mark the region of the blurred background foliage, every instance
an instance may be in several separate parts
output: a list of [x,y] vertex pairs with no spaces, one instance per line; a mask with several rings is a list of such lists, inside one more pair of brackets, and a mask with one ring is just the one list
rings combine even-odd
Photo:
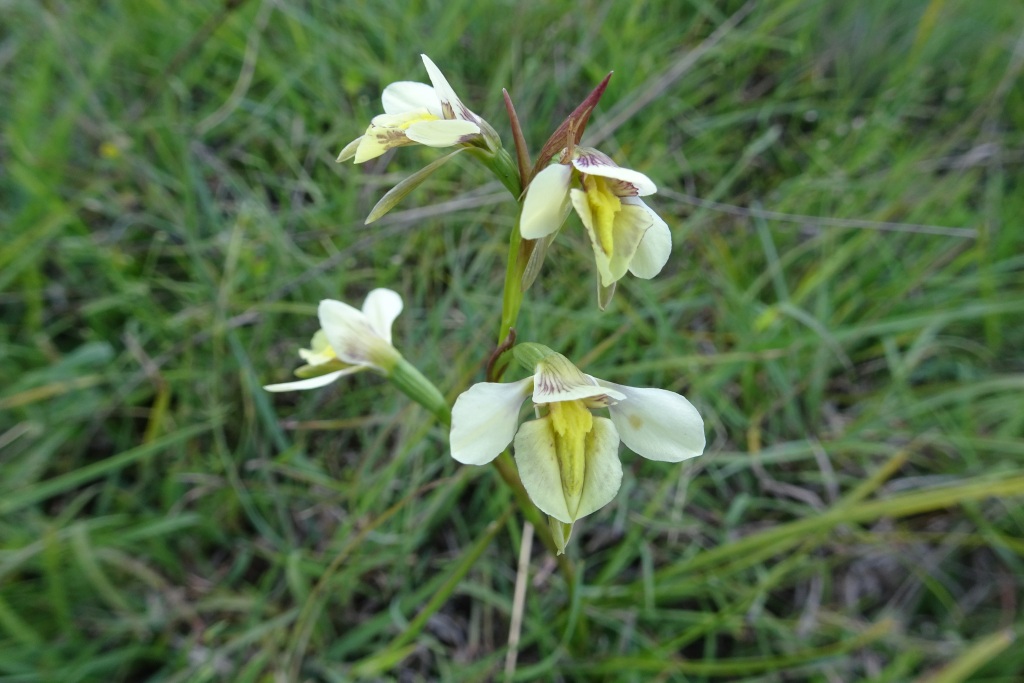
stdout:
[[532,557],[515,680],[1020,681],[1024,649],[1011,644],[1020,627],[1024,546],[1024,258],[1019,220],[1024,213],[1024,18],[1016,3],[963,0],[596,1],[323,2],[276,0],[90,2],[6,0],[0,19],[0,585],[0,681],[491,680],[504,670],[522,523],[491,469],[455,466],[444,430],[375,375],[358,375],[321,391],[271,396],[260,385],[287,379],[315,326],[315,303],[326,297],[357,303],[376,285],[399,290],[407,305],[394,330],[397,347],[452,397],[480,378],[497,326],[505,248],[515,206],[501,187],[468,161],[450,163],[379,223],[362,220],[386,189],[440,153],[411,147],[356,168],[333,159],[379,110],[379,91],[392,80],[426,80],[418,54],[429,54],[467,103],[509,139],[500,88],[512,94],[533,150],[608,70],[616,71],[586,139],[659,183],[652,203],[674,230],[674,258],[654,281],[624,280],[609,311],[597,312],[589,247],[574,217],[562,232],[522,313],[519,337],[549,344],[602,378],[684,392],[706,417],[708,453],[679,467],[623,455],[626,479],[616,501],[580,524],[570,549],[581,583],[574,598],[542,547]]

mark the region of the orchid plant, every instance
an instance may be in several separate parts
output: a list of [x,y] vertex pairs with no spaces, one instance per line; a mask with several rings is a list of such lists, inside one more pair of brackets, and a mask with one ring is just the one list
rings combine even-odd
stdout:
[[[384,196],[366,219],[368,223],[381,217],[448,160],[463,152],[482,162],[508,188],[517,203],[518,219],[511,233],[496,347],[489,352],[486,379],[461,392],[451,408],[441,392],[400,354],[392,342],[391,326],[404,307],[399,293],[381,288],[370,291],[361,310],[330,298],[319,303],[319,327],[308,349],[298,350],[305,364],[296,370],[297,380],[266,385],[270,392],[317,389],[350,374],[366,370],[381,374],[450,429],[450,455],[460,463],[477,466],[493,463],[521,502],[521,510],[555,554],[564,554],[576,522],[611,502],[619,491],[623,473],[618,453],[620,442],[645,459],[674,463],[700,455],[705,447],[703,420],[687,398],[665,389],[622,386],[584,373],[567,357],[537,342],[516,343],[518,317],[526,293],[541,271],[546,253],[572,211],[576,213],[593,248],[599,308],[606,309],[618,283],[627,273],[649,280],[665,266],[672,248],[671,229],[642,199],[656,193],[656,184],[644,174],[618,165],[605,153],[579,145],[590,116],[607,86],[610,73],[549,137],[533,164],[511,97],[503,92],[514,144],[514,156],[506,151],[494,128],[461,101],[434,62],[422,56],[431,85],[405,81],[389,84],[381,95],[384,113],[373,118],[363,134],[344,147],[337,161],[366,162],[394,148],[415,144],[455,149],[401,182]],[[518,381],[502,381],[514,359],[529,374]],[[532,397],[533,419],[520,421],[521,408]]]

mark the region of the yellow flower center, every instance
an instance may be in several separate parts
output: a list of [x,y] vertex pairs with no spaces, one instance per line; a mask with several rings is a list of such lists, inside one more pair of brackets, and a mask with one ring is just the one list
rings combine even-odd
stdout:
[[430,121],[439,120],[441,118],[425,110],[420,110],[409,114],[409,118],[401,122],[393,127],[402,130],[407,130],[412,124],[424,121]]
[[331,346],[322,328],[316,332],[312,339],[310,349],[299,349],[299,356],[309,365],[319,365],[337,359],[337,355]]
[[613,252],[613,228],[616,214],[622,209],[621,200],[610,190],[606,179],[598,176],[586,175],[583,182],[588,204],[592,215],[593,228],[598,241],[605,254],[610,257]]
[[582,400],[560,401],[549,404],[549,414],[554,435],[554,441],[563,491],[569,514],[574,518],[582,495],[585,472],[585,454],[586,440],[593,427],[593,417]]
[[360,163],[379,156],[390,149],[415,143],[407,137],[406,132],[414,123],[438,120],[438,116],[430,113],[426,108],[406,112],[395,114],[382,114],[374,117],[355,149],[354,159],[355,163]]

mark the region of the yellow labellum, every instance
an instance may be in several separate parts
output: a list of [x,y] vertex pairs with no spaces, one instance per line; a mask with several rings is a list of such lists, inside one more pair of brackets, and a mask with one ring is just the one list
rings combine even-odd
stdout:
[[429,121],[440,120],[440,117],[437,116],[426,111],[422,111],[393,127],[402,130],[407,130],[412,124],[425,121]]
[[613,228],[616,214],[621,210],[622,205],[620,199],[609,189],[607,181],[600,176],[586,175],[583,182],[587,200],[592,216],[594,232],[601,247],[607,256],[611,256],[613,252],[614,241],[613,236]]
[[[355,163],[360,163],[379,156],[389,149],[408,145],[417,144],[408,138],[406,132],[413,124],[438,120],[440,118],[425,109],[421,109],[399,114],[385,114],[379,115],[372,120],[364,135],[360,138],[354,153]],[[350,151],[346,148],[340,158],[347,158],[345,152]]]
[[300,349],[299,354],[302,359],[310,365],[317,365],[326,363],[337,358],[335,351],[331,346],[322,328],[316,332],[313,337],[309,349]]
[[548,407],[554,438],[556,455],[558,462],[562,487],[569,514],[575,517],[582,496],[585,471],[585,455],[586,439],[593,427],[593,417],[582,400],[571,400],[551,403]]
[[368,129],[367,134],[375,137],[380,144],[386,147],[398,144],[413,144],[406,137],[404,131],[408,130],[413,124],[423,122],[438,120],[436,116],[424,110],[419,112],[393,116],[387,116],[387,121],[381,121],[382,117],[377,117]]

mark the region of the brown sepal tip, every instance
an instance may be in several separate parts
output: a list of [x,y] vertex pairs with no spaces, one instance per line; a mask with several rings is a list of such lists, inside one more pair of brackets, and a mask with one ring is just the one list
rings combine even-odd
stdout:
[[574,111],[570,113],[550,137],[542,148],[529,178],[524,180],[530,180],[545,167],[553,157],[567,147],[571,148],[578,144],[583,135],[590,116],[602,96],[613,73],[609,72],[605,77],[577,107]]

